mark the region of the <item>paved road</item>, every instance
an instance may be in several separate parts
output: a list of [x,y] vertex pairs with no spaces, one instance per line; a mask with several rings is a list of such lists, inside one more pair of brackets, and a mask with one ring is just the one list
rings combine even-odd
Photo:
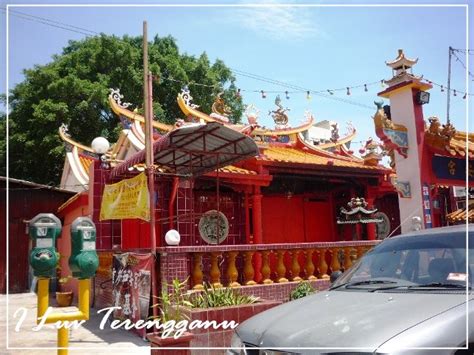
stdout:
[[[6,302],[7,297],[0,294],[0,354],[23,354],[27,355],[56,354],[55,350],[57,338],[57,332],[53,325],[46,325],[38,332],[31,330],[36,324],[36,295],[31,293],[9,295],[8,302],[9,323],[8,328],[8,344],[10,349],[7,349]],[[99,327],[103,314],[97,314],[95,309],[91,309],[91,318],[85,325],[70,331],[70,355],[89,354],[97,355],[124,354],[150,354],[149,344],[133,333],[123,330],[112,330],[108,325],[101,331]],[[27,315],[18,332],[14,331],[20,317],[13,318],[16,311],[23,306],[27,309]],[[26,348],[24,349],[13,349],[15,348]],[[76,350],[72,348],[83,348]]]

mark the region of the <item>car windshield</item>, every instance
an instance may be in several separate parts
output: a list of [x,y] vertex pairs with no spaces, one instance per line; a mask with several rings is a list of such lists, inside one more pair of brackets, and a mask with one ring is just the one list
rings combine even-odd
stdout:
[[[466,264],[467,255],[466,250],[466,233],[455,233],[451,234],[445,233],[434,233],[426,235],[417,235],[398,237],[386,240],[363,257],[345,273],[332,285],[331,289],[346,289],[395,288],[399,287],[416,288],[432,288],[441,287],[454,289],[466,287],[467,276],[474,266],[474,237],[469,245],[469,264]],[[473,234],[469,233],[470,240]]]

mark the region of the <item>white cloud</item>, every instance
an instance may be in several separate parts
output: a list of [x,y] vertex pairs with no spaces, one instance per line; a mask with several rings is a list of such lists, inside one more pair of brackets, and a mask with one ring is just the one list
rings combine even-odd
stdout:
[[265,7],[252,7],[238,8],[232,15],[234,21],[238,22],[239,25],[256,33],[261,36],[279,40],[302,40],[315,37],[326,38],[327,36],[318,26],[315,22],[314,12],[314,8],[304,7],[278,6],[278,2],[273,0],[267,0],[262,3]]

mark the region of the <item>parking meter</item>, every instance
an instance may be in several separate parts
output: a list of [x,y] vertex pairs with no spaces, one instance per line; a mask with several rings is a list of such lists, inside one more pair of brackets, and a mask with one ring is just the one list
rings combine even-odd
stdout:
[[96,229],[94,224],[90,218],[86,217],[79,217],[71,224],[71,255],[69,259],[69,264],[73,277],[76,277],[80,279],[85,279],[94,276],[99,264],[98,257],[96,251]]
[[29,236],[34,242],[34,246],[31,250],[29,260],[30,264],[33,269],[34,276],[41,277],[51,277],[55,276],[55,271],[58,260],[58,256],[56,252],[56,240],[59,236],[62,228],[61,221],[54,215],[50,213],[41,213],[34,217],[29,223]]

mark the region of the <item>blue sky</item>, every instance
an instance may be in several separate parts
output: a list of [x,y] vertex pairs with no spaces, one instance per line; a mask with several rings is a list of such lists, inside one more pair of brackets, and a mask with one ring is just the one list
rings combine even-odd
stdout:
[[[290,108],[290,125],[299,125],[303,119],[305,110],[310,110],[318,121],[327,119],[339,122],[344,134],[346,122],[351,121],[359,133],[356,142],[375,135],[371,118],[375,111],[374,100],[382,89],[379,80],[391,78],[391,70],[384,63],[396,57],[398,48],[403,48],[407,56],[420,59],[413,71],[434,82],[447,85],[448,47],[466,49],[466,7],[277,7],[274,2],[265,1],[266,7],[101,7],[26,7],[9,9],[100,32],[118,35],[141,35],[143,19],[148,21],[149,37],[171,35],[176,39],[181,51],[197,56],[205,50],[211,60],[222,59],[230,68],[258,75],[310,90],[333,89],[378,82],[368,86],[367,92],[362,88],[352,90],[348,97],[345,89],[334,93],[333,97],[351,100],[355,105],[314,95],[308,101],[304,92],[290,93],[290,99],[286,101],[284,92],[293,90],[236,74],[237,85],[242,91],[244,102],[254,104],[260,111],[260,123],[270,127],[273,123],[267,112],[274,107],[275,93],[268,94],[266,99],[262,99],[259,91],[279,91],[285,107]],[[14,16],[12,12],[9,17],[9,88],[23,79],[21,70],[49,62],[54,54],[59,54],[69,40],[79,40],[86,36]],[[425,118],[436,114],[444,122],[446,115],[446,93],[435,86],[431,91],[431,103],[424,106]],[[458,130],[466,130],[466,100],[459,94],[451,99],[451,118]],[[454,58],[452,65],[452,88],[465,92],[466,76],[462,64]],[[465,54],[457,53],[463,64],[468,63]],[[5,26],[5,12],[0,12],[0,19]],[[1,71],[0,80],[5,83],[5,72]],[[5,59],[3,55],[0,64],[5,68]],[[231,2],[215,1],[221,5]],[[5,45],[5,37],[0,44]]]

